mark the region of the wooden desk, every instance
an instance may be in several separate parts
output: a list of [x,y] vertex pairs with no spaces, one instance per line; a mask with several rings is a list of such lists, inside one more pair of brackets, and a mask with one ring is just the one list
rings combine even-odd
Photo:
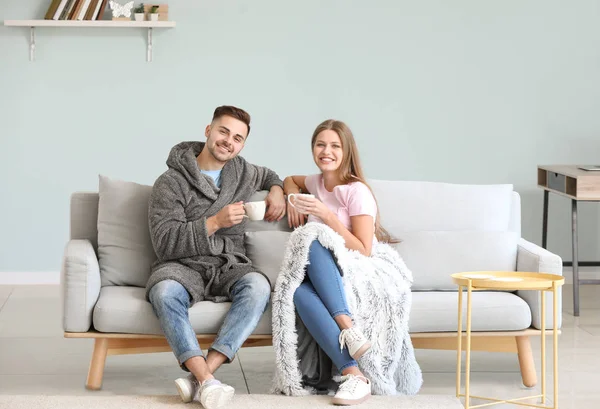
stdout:
[[577,207],[578,201],[596,202],[600,200],[600,171],[587,171],[578,169],[576,165],[538,165],[538,186],[544,189],[543,216],[542,247],[546,249],[547,245],[548,202],[549,192],[571,199],[572,209],[572,262],[563,262],[564,266],[572,265],[573,271],[573,293],[574,315],[579,317],[579,285],[584,284],[600,284],[600,279],[586,280],[579,279],[579,266],[600,266],[600,262],[595,261],[587,262],[579,262],[578,257]]

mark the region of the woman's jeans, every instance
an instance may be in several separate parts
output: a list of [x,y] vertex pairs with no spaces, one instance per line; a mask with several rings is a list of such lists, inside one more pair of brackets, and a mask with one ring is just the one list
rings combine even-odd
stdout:
[[[210,349],[220,352],[227,357],[229,363],[234,359],[235,354],[255,328],[267,307],[270,297],[271,290],[268,280],[260,273],[250,273],[245,275],[232,286],[231,293],[232,304],[228,312],[215,340]],[[189,293],[179,282],[172,280],[164,280],[153,286],[149,294],[150,301],[168,342],[183,369],[188,370],[183,363],[194,356],[203,356],[193,328],[190,322],[188,311],[191,302]]]
[[340,372],[348,367],[357,366],[357,362],[349,355],[347,347],[340,351],[339,336],[341,331],[333,317],[340,315],[346,315],[350,316],[340,272],[331,251],[323,247],[317,239],[311,243],[309,254],[309,263],[306,267],[306,277],[304,282],[299,286],[294,295],[294,302],[298,313],[304,324],[318,344],[332,360]]

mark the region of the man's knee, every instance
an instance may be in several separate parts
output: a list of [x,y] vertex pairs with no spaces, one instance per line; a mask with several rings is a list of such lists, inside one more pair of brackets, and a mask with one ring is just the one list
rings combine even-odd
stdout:
[[236,295],[242,293],[250,299],[255,301],[260,304],[267,304],[270,298],[271,292],[271,287],[267,278],[259,273],[253,272],[247,274],[240,279],[235,289]]
[[154,285],[151,289],[149,295],[149,299],[152,305],[156,308],[161,308],[170,304],[183,302],[183,296],[187,291],[179,282],[172,280],[163,280]]

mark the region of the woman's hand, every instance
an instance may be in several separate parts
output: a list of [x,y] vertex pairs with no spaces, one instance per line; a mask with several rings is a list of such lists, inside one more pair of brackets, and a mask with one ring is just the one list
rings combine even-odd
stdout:
[[304,225],[307,216],[304,214],[299,213],[289,202],[287,205],[288,224],[290,228],[296,228],[302,225]]
[[296,206],[296,210],[301,213],[312,215],[321,219],[324,223],[329,224],[330,218],[334,215],[329,208],[318,199],[314,197],[298,195],[299,196],[294,196],[294,206]]

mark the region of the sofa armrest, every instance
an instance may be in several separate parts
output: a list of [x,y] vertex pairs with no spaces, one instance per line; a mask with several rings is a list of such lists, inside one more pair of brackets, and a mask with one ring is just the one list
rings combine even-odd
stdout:
[[63,313],[63,329],[67,332],[86,332],[90,329],[92,322],[92,314],[100,293],[101,285],[99,263],[93,247],[90,241],[85,239],[71,240],[67,243],[64,253],[61,271],[61,289]]
[[[521,238],[518,244],[517,255],[517,271],[530,272],[536,272],[560,275],[563,276],[562,258],[537,245]],[[524,299],[531,308],[532,318],[532,325],[539,330],[541,327],[541,295],[540,291],[517,291],[517,295]],[[548,292],[546,295],[546,329],[553,329],[553,294]],[[562,324],[562,286],[558,290],[558,329]]]

